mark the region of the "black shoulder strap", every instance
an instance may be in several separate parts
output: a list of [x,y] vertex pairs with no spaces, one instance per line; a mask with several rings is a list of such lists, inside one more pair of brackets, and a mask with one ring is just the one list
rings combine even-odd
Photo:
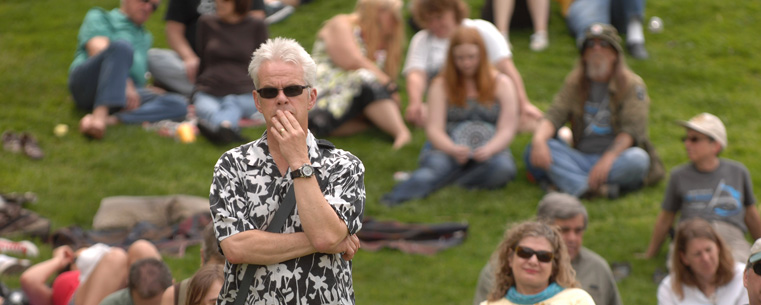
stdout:
[[[276,212],[266,231],[274,233],[279,231],[282,227],[286,219],[291,213],[295,207],[296,203],[294,187],[292,185],[283,200],[281,205]],[[251,283],[258,265],[249,264],[239,286],[238,294],[233,304],[234,305],[243,305],[248,296]],[[317,139],[317,144],[321,151],[321,155],[336,147],[329,141],[321,139]],[[319,186],[322,191],[324,191],[327,185],[327,179],[320,179],[320,175],[315,175],[318,181]],[[244,264],[240,264],[237,268],[242,268]]]

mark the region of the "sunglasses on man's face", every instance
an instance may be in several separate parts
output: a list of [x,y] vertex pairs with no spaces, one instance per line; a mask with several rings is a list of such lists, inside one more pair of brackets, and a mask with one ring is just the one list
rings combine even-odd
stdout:
[[706,137],[688,136],[686,136],[681,138],[682,142],[686,142],[695,143],[702,141],[703,140],[713,141],[711,140],[713,139]]
[[596,45],[598,45],[604,48],[608,48],[612,47],[611,43],[605,40],[594,39],[590,39],[586,41],[584,47],[587,48],[592,48]]
[[157,2],[153,2],[150,0],[140,0],[145,4],[150,3],[153,11],[156,11],[158,9],[159,3]]
[[302,94],[304,89],[308,88],[311,86],[295,85],[291,85],[281,89],[272,87],[267,87],[256,90],[261,97],[269,99],[274,98],[278,95],[280,90],[282,90],[285,96],[290,97],[294,97],[298,96]]
[[761,276],[761,263],[756,262],[756,263],[753,264],[751,268],[752,268],[755,274]]
[[549,251],[536,251],[530,248],[521,246],[516,246],[515,251],[516,255],[524,259],[529,259],[533,256],[536,255],[538,261],[546,263],[551,262],[554,257],[554,253]]

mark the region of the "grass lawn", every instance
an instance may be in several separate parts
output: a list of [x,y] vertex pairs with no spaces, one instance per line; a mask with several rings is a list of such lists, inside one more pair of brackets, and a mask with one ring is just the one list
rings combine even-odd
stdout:
[[[55,228],[76,224],[88,228],[103,196],[188,194],[207,197],[214,163],[225,150],[202,139],[186,145],[134,126],[111,127],[103,141],[89,141],[75,131],[82,113],[74,108],[67,87],[67,72],[74,53],[77,30],[88,8],[98,5],[109,9],[118,5],[118,1],[92,0],[59,1],[45,0],[5,0],[0,3],[0,130],[29,131],[38,137],[47,156],[39,162],[0,150],[0,192],[35,191],[40,200],[30,208],[51,219]],[[718,115],[727,126],[729,146],[722,156],[740,161],[755,175],[761,167],[761,158],[757,157],[760,145],[761,43],[758,39],[761,26],[761,1],[666,0],[648,2],[646,17],[659,16],[665,21],[663,34],[645,33],[651,59],[643,61],[628,60],[630,66],[646,81],[652,102],[650,112],[650,135],[668,169],[686,161],[680,138],[685,131],[672,122],[706,111]],[[543,191],[526,181],[522,152],[531,137],[520,134],[511,147],[519,168],[518,178],[503,189],[492,191],[470,191],[452,187],[444,189],[427,198],[390,209],[378,204],[379,197],[393,187],[393,172],[413,170],[425,136],[422,130],[414,130],[414,143],[396,152],[391,149],[391,138],[374,129],[356,136],[330,139],[338,146],[356,154],[365,163],[367,195],[366,216],[410,222],[467,222],[470,226],[466,243],[433,256],[416,256],[390,250],[375,252],[362,251],[354,258],[354,280],[357,304],[470,304],[479,271],[499,241],[507,223],[531,218]],[[627,261],[633,266],[631,275],[618,284],[625,304],[654,304],[656,287],[652,280],[653,270],[664,267],[666,249],[654,260],[638,260],[633,254],[645,251],[665,187],[665,182],[615,200],[597,199],[584,202],[591,215],[584,245],[611,261]],[[540,109],[546,109],[578,55],[554,0],[549,30],[551,45],[545,52],[533,53],[528,48],[530,29],[518,29],[511,32],[516,64],[521,73],[530,98]],[[303,6],[290,18],[270,28],[270,35],[294,37],[310,50],[316,30],[331,15],[352,11],[353,1],[319,0]],[[196,246],[183,258],[165,257],[178,281],[190,276],[200,264]],[[166,0],[147,26],[154,34],[156,47],[167,47],[162,29]],[[61,139],[52,134],[55,124],[68,124],[72,131]],[[483,0],[471,0],[471,16],[477,17]],[[245,136],[258,138],[263,129],[246,129]],[[18,278],[6,277],[0,280],[12,287],[18,287]],[[44,247],[38,262],[50,256],[51,248]],[[758,176],[753,187],[761,189]]]

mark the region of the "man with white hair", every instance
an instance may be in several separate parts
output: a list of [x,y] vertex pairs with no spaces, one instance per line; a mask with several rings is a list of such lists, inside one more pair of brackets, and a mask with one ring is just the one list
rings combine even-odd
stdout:
[[[545,195],[538,205],[537,212],[537,220],[557,226],[562,234],[562,239],[567,247],[573,268],[576,272],[576,278],[581,284],[583,289],[591,295],[597,305],[618,305],[622,303],[612,272],[606,260],[593,251],[583,247],[583,238],[588,222],[588,215],[586,209],[578,199],[568,194],[553,192]],[[480,273],[473,304],[477,305],[486,299],[495,282],[495,258],[494,255]]]
[[[220,246],[226,259],[225,280],[217,304],[230,304],[237,299],[244,298],[246,304],[355,304],[350,261],[359,247],[359,241],[355,234],[360,230],[365,201],[364,166],[357,157],[326,142],[316,139],[308,129],[308,111],[315,105],[317,92],[314,86],[316,65],[310,56],[294,39],[276,38],[267,41],[254,52],[249,71],[256,89],[253,93],[257,110],[264,115],[267,128],[261,138],[225,152],[215,166],[210,195],[211,212]],[[294,202],[290,209],[283,207]],[[275,218],[283,220],[275,225]],[[248,276],[249,268],[256,268]]]
[[713,114],[702,113],[686,121],[679,122],[686,130],[686,136],[682,139],[690,162],[682,165],[672,170],[662,205],[662,209],[657,218],[650,242],[645,257],[650,258],[656,256],[669,230],[674,222],[677,212],[681,212],[680,221],[695,217],[700,217],[710,222],[722,238],[731,246],[734,259],[741,263],[747,261],[750,251],[750,245],[744,236],[748,231],[754,239],[761,238],[761,217],[755,205],[755,198],[752,188],[752,183],[748,169],[742,163],[718,157],[727,146],[728,142],[725,127],[721,120]]

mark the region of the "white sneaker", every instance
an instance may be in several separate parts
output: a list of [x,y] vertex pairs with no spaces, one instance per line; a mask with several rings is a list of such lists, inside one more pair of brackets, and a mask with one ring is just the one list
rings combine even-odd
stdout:
[[2,254],[0,254],[0,275],[5,275],[18,274],[22,272],[31,266],[31,262],[26,259],[20,259]]
[[530,38],[530,49],[533,51],[537,52],[541,51],[545,49],[549,46],[549,41],[547,32],[542,31],[544,32],[537,32],[531,35]]
[[24,241],[15,242],[4,238],[0,238],[0,253],[8,253],[22,255],[29,257],[34,257],[38,256],[39,252],[37,246],[33,243],[29,241],[24,240]]

